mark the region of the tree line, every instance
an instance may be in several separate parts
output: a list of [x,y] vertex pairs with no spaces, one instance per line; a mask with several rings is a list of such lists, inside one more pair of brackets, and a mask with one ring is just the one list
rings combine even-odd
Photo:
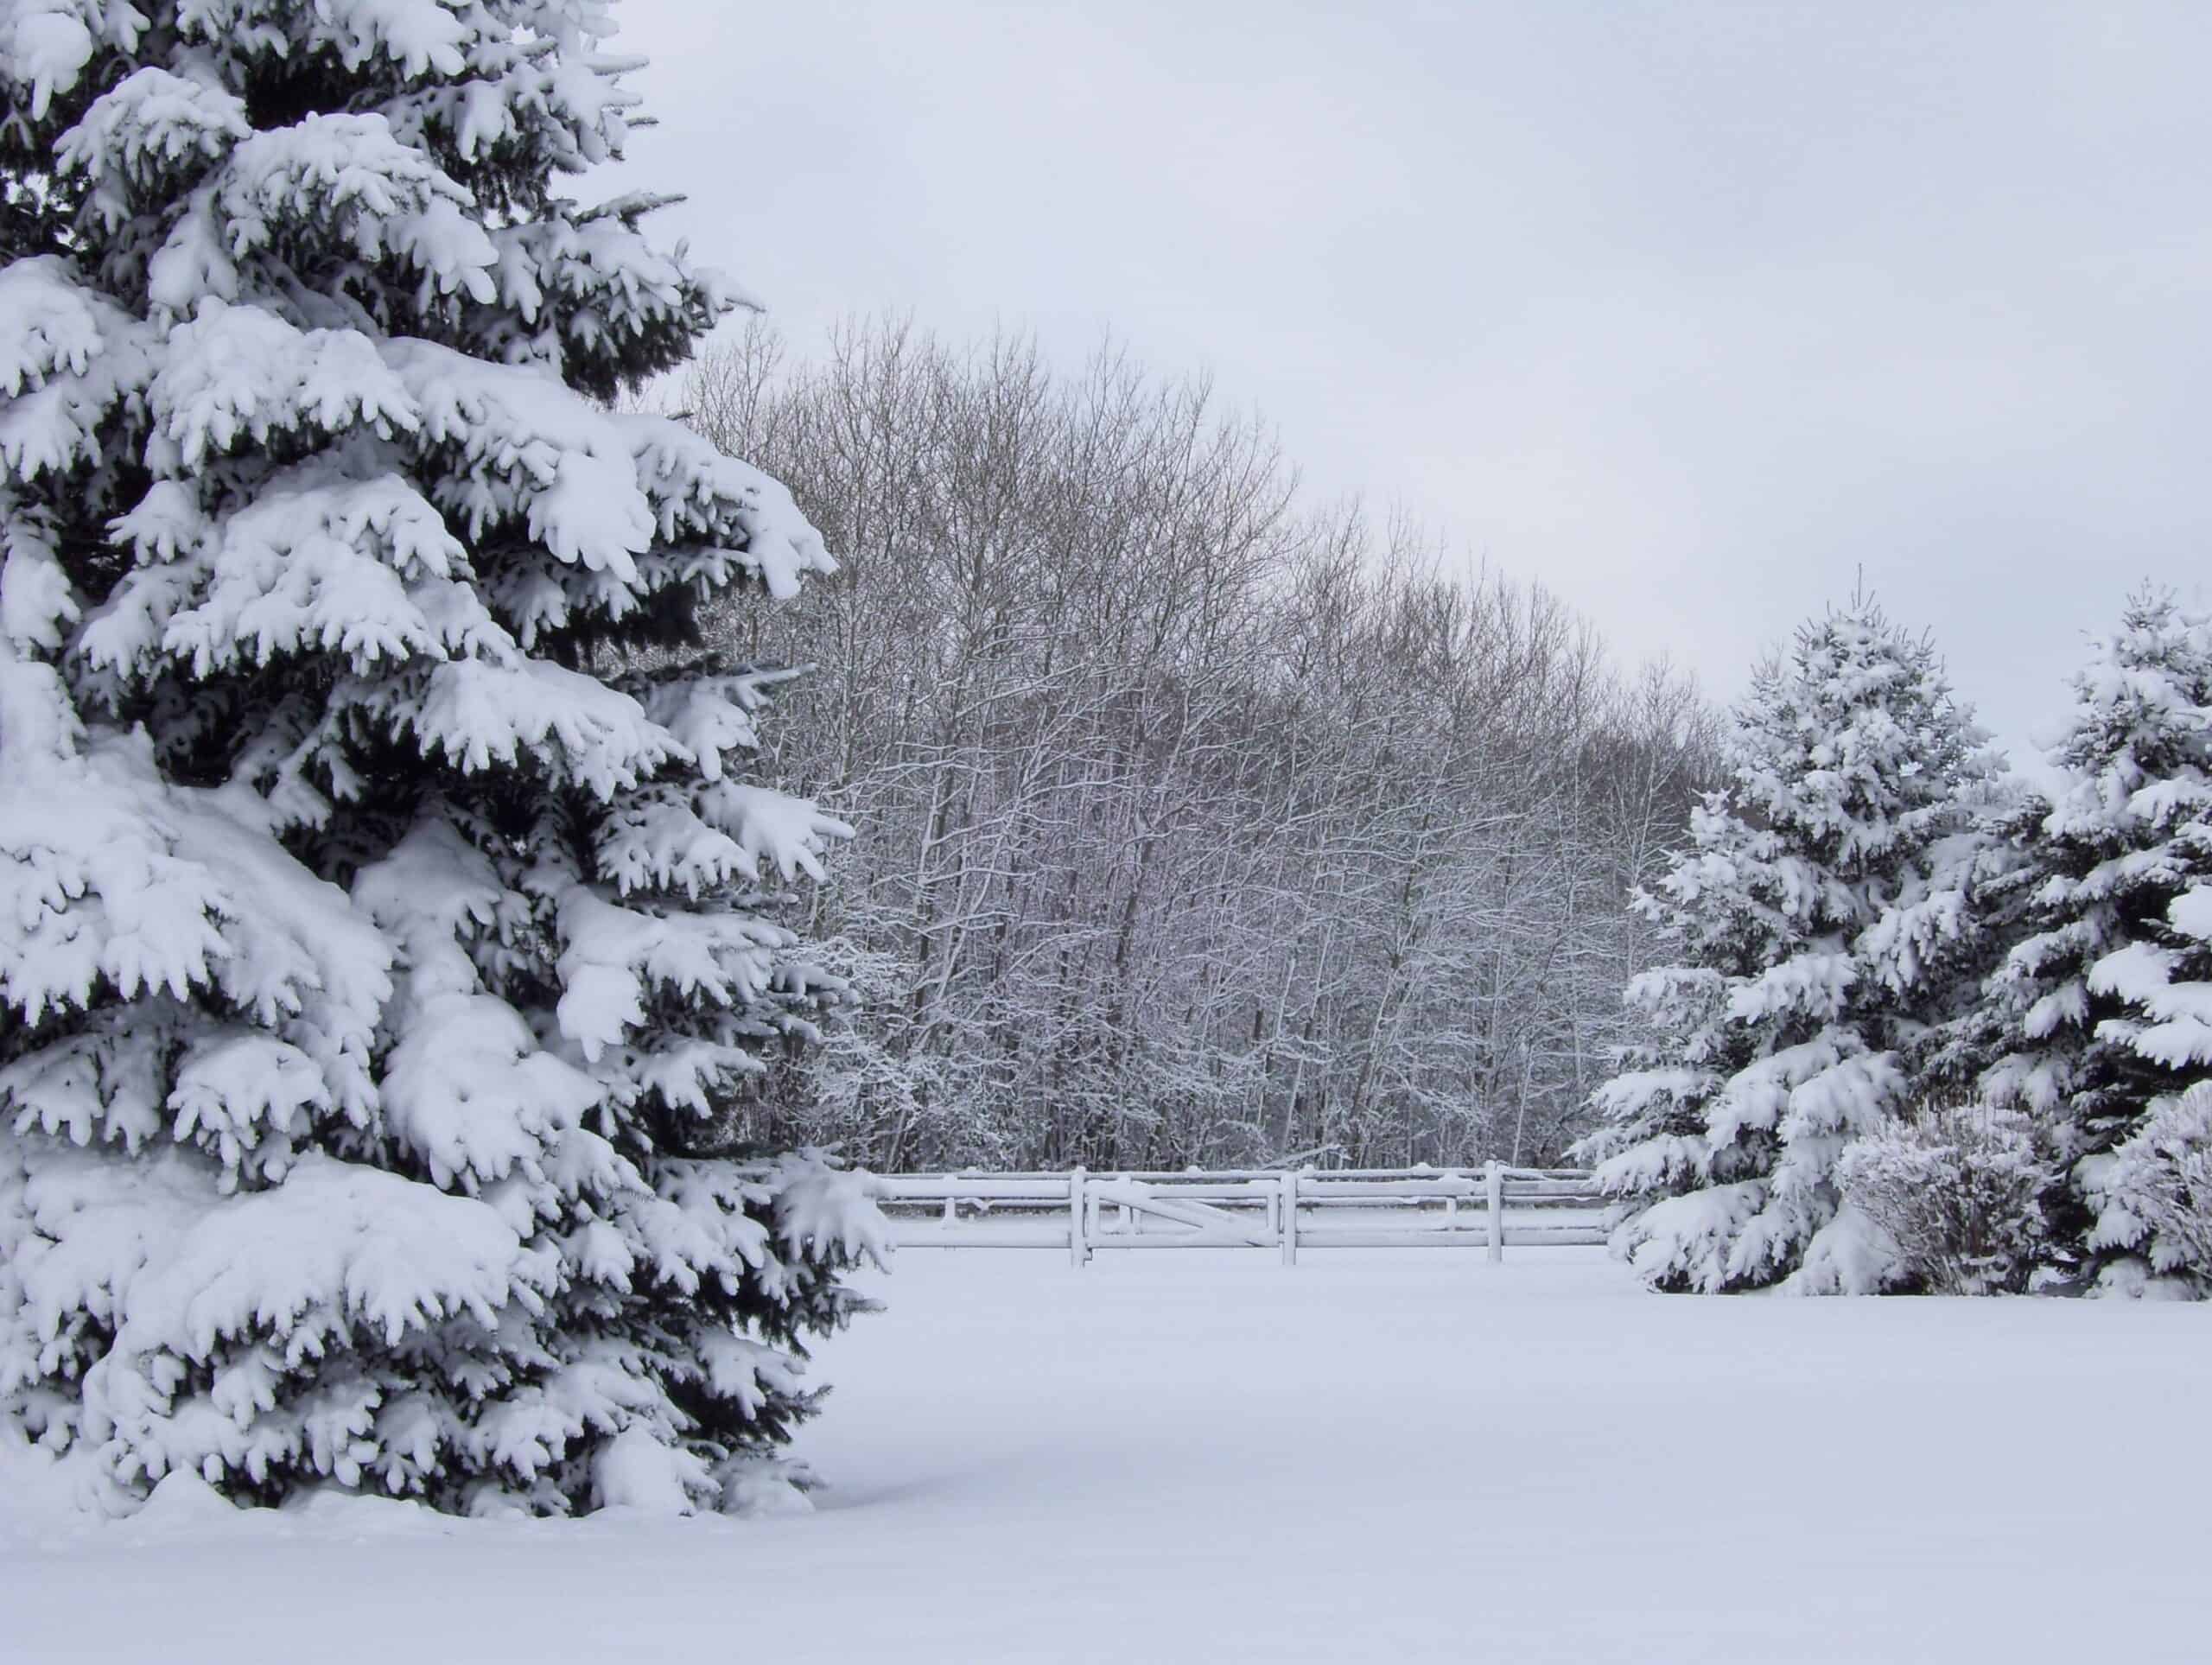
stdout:
[[1304,502],[1294,467],[1258,420],[1224,408],[1205,379],[1161,380],[1109,346],[1071,374],[1018,339],[960,348],[899,321],[850,323],[817,361],[798,362],[762,327],[706,352],[677,396],[694,429],[784,480],[842,565],[785,607],[712,612],[708,641],[740,661],[811,668],[779,690],[772,772],[860,829],[806,899],[806,934],[861,1008],[743,1098],[739,1134],[769,1146],[823,1140],[875,1167],[1464,1162],[1558,1160],[1630,1027],[1618,990],[1646,952],[1650,929],[1624,902],[1661,873],[1697,792],[1716,778],[1718,721],[1688,678],[1662,665],[1621,668],[1588,624],[1544,588],[1454,560],[1405,519]]

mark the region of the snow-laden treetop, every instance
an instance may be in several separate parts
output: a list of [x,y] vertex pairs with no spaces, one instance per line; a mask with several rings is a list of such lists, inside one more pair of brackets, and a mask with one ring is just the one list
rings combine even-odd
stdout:
[[[611,414],[590,399],[671,365],[734,299],[721,282],[651,247],[634,226],[642,199],[582,211],[553,194],[558,175],[617,154],[631,98],[595,44],[609,26],[601,5],[366,0],[137,6],[87,0],[10,0],[0,7],[0,74],[24,91],[0,126],[16,256],[0,274],[1,712],[10,772],[89,761],[104,745],[86,724],[143,725],[163,772],[196,785],[250,787],[227,807],[283,836],[326,825],[334,803],[372,795],[363,764],[397,750],[468,773],[512,767],[609,806],[672,767],[720,783],[726,753],[753,744],[757,676],[610,688],[575,668],[589,646],[679,632],[692,601],[743,575],[782,595],[829,560],[779,486],[664,419]],[[662,792],[630,805],[601,841],[626,877],[699,889],[772,861],[785,874],[810,864],[819,826],[731,790],[680,806]],[[92,1000],[97,978],[124,993],[204,983],[212,943],[188,931],[121,934],[102,949],[75,927],[67,954],[10,955],[5,987],[26,1014]],[[284,673],[303,659],[319,664],[305,686]]]

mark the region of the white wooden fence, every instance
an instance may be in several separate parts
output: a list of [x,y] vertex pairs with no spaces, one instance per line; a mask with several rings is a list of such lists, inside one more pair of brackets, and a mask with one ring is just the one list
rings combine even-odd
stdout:
[[1278,1249],[1285,1264],[1294,1264],[1300,1248],[1484,1247],[1494,1261],[1510,1247],[1597,1245],[1605,1242],[1605,1199],[1584,1171],[1510,1168],[1494,1163],[1473,1169],[1088,1172],[894,1174],[876,1176],[878,1198],[899,1246],[1063,1249],[1078,1266],[1100,1249],[1243,1247]]

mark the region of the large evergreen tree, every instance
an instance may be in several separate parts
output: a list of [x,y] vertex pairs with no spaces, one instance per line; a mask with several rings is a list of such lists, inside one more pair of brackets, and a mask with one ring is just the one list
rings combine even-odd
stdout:
[[126,1490],[187,1469],[243,1497],[335,1482],[461,1507],[709,1506],[811,1405],[795,1355],[853,1306],[836,1271],[870,1246],[872,1213],[855,1179],[806,1158],[718,1160],[732,1092],[830,995],[772,914],[838,823],[742,777],[769,673],[683,653],[693,607],[730,585],[785,594],[830,562],[779,486],[667,421],[609,413],[610,397],[679,362],[736,297],[639,233],[647,198],[579,208],[559,181],[620,152],[628,105],[600,0],[16,0],[0,8],[0,1408],[50,1445],[87,1444]]
[[2212,627],[2154,592],[2132,598],[2118,630],[2098,645],[2091,664],[2075,677],[2074,715],[2050,757],[2063,779],[2051,801],[2015,824],[2025,933],[1989,987],[2001,1052],[1983,1078],[1993,1100],[2028,1108],[2049,1128],[2069,1182],[2054,1207],[2059,1235],[2094,1268],[2145,1260],[2162,1270],[2185,1268],[2212,1281],[2212,1265],[2161,1240],[2158,1230],[2110,1190],[2114,1161],[2159,1109],[2212,1074]]
[[1640,906],[1675,960],[1635,979],[1628,998],[1650,1026],[1651,1042],[1595,1096],[1603,1125],[1580,1148],[1626,1210],[1615,1244],[1655,1286],[1713,1292],[1789,1281],[1811,1293],[1884,1287],[1896,1271],[1890,1246],[1838,1197],[1833,1170],[1843,1147],[1894,1115],[1914,1094],[1917,1051],[1973,988],[1959,968],[1972,962],[1977,812],[1995,767],[1928,642],[1901,631],[1863,598],[1801,628],[1789,652],[1762,665],[1732,716],[1732,786],[1693,811],[1690,842]]

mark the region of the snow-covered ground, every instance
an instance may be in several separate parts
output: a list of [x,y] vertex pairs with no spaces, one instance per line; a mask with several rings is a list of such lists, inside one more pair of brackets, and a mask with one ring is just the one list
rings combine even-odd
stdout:
[[358,1502],[302,1515],[175,1512],[95,1528],[68,1516],[59,1476],[12,1451],[0,1456],[0,1660],[45,1662],[688,1662],[1291,1661],[1820,1662],[2207,1661],[2212,1651],[2204,1584],[2212,1558],[2212,1443],[2203,1434],[2212,1307],[2114,1302],[1654,1298],[1594,1250],[1525,1253],[1497,1268],[1459,1252],[1319,1252],[1292,1270],[1256,1252],[1128,1254],[1076,1272],[1050,1252],[908,1251],[882,1289],[893,1306],[823,1350],[820,1368],[840,1389],[803,1451],[834,1484],[811,1516],[737,1521],[464,1523]]

